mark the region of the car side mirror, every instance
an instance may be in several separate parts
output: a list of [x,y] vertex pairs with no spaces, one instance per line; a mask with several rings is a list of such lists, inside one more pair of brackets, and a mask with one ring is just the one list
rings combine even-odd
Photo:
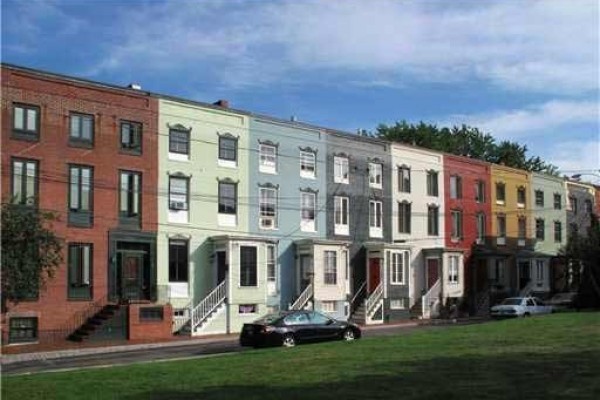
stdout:
[[326,325],[330,325],[334,323],[334,321],[330,319],[326,322]]

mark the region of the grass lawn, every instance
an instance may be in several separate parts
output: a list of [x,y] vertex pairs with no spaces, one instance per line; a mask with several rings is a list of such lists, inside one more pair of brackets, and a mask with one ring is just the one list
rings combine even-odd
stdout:
[[192,399],[308,399],[451,399],[600,399],[600,313],[565,313],[533,318],[421,331],[408,335],[363,339],[352,343],[334,342],[301,346],[291,349],[274,348],[257,350],[231,356],[67,372],[2,378],[2,399]]

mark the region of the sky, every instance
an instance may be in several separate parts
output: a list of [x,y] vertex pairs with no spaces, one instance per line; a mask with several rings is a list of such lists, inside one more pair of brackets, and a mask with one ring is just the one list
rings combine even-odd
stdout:
[[583,179],[600,182],[600,32],[600,2],[596,0],[506,0],[500,1],[460,0],[453,1],[349,0],[206,0],[202,1],[182,0],[2,0],[1,57],[3,62],[115,84],[139,83],[145,90],[206,102],[227,99],[232,107],[286,119],[294,116],[304,122],[354,132],[362,128],[373,132],[379,124],[393,124],[397,121],[426,122],[444,126],[467,124],[491,133],[498,140],[512,140],[528,146],[529,153],[557,165],[564,175],[581,174]]

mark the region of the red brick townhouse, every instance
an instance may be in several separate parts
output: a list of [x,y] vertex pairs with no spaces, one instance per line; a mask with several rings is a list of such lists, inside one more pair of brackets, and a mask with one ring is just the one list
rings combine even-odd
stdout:
[[66,340],[135,338],[140,327],[150,334],[170,331],[170,308],[158,304],[160,292],[156,285],[157,178],[157,101],[147,93],[133,88],[124,88],[3,64],[1,69],[2,85],[2,202],[14,198],[23,206],[55,211],[60,217],[53,230],[64,240],[64,261],[46,287],[30,299],[9,306],[6,313],[2,313],[2,344]]
[[[487,286],[487,269],[483,266],[478,267],[472,253],[476,248],[485,246],[486,236],[490,236],[491,228],[491,203],[490,164],[470,158],[451,155],[444,155],[445,215],[445,227],[446,248],[463,250],[464,286],[465,298],[469,298],[470,311],[475,313],[477,305],[476,293]],[[478,280],[484,280],[479,284]]]

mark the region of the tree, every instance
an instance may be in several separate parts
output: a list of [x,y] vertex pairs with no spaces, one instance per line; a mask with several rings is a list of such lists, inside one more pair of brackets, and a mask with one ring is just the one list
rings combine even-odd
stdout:
[[52,230],[52,223],[57,220],[57,214],[50,212],[42,211],[37,208],[10,203],[3,203],[1,209],[2,246],[1,257],[2,269],[1,273],[2,303],[2,310],[5,311],[8,301],[16,303],[24,299],[36,297],[40,290],[45,284],[46,280],[53,277],[56,269],[63,261],[62,250],[62,241]]
[[538,157],[527,158],[527,147],[514,142],[502,141],[498,145],[491,134],[482,132],[478,128],[465,125],[449,128],[445,127],[439,128],[435,125],[427,124],[422,121],[415,125],[403,120],[392,126],[382,124],[377,127],[377,136],[383,139],[414,145],[434,150],[505,165],[529,171],[542,172],[556,175],[558,169],[551,164],[546,163]]
[[582,307],[600,307],[600,223],[597,216],[593,214],[590,216],[591,224],[587,231],[587,235],[572,234],[569,238],[566,246],[559,252],[564,258],[567,266],[577,266],[580,268],[574,268],[575,272],[574,280],[579,282],[578,293],[579,297],[578,302]]

